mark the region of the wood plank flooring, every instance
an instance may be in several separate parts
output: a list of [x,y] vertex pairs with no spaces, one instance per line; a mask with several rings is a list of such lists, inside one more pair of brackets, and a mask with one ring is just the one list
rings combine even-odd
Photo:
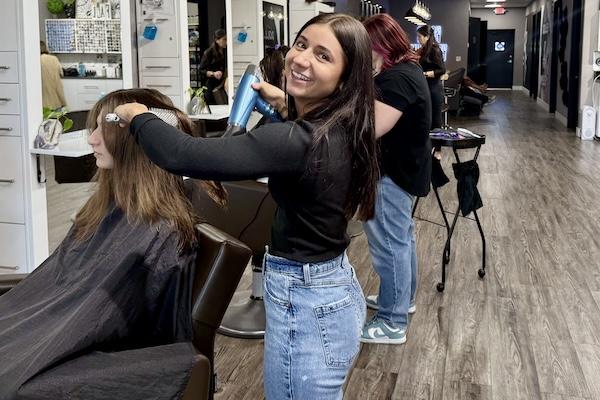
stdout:
[[[500,92],[496,102],[488,107],[479,119],[452,120],[453,126],[463,126],[488,135],[480,156],[481,177],[479,187],[485,204],[480,214],[488,243],[488,270],[484,280],[478,280],[477,273],[480,263],[480,241],[475,222],[460,218],[454,238],[445,292],[441,294],[434,288],[440,278],[441,255],[445,233],[444,228],[421,220],[416,222],[420,271],[417,313],[412,316],[406,345],[364,345],[347,382],[345,399],[532,400],[565,400],[600,399],[600,206],[600,143],[581,141],[521,92]],[[217,399],[262,399],[262,340],[237,340],[219,335],[216,348]],[[69,227],[68,218],[87,197],[88,185],[56,185],[48,183],[50,242],[53,249]],[[353,240],[348,252],[366,294],[375,294],[379,279],[371,267],[366,238],[362,235]],[[418,212],[420,218],[442,222],[432,194],[421,202]],[[448,210],[456,208],[455,185],[453,181],[440,191]],[[444,165],[447,173],[451,174],[452,154],[445,150]],[[249,288],[249,272],[239,287]]]

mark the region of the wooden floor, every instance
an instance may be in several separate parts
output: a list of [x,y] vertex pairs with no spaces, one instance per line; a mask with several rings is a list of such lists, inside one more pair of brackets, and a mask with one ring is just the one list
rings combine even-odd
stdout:
[[[453,121],[453,125],[467,127],[488,136],[480,156],[481,179],[479,186],[485,206],[480,213],[488,243],[488,273],[483,281],[476,276],[480,265],[480,242],[475,222],[459,218],[455,235],[445,293],[439,294],[435,287],[440,278],[441,258],[445,229],[424,221],[416,221],[420,270],[417,310],[410,323],[407,343],[399,346],[381,345],[364,345],[347,384],[345,399],[476,399],[493,400],[533,399],[556,400],[600,399],[600,206],[600,143],[581,141],[521,92],[503,92],[479,119]],[[262,399],[262,340],[239,340],[220,336],[217,340],[216,363],[219,391],[215,399]],[[81,186],[73,185],[64,189],[49,184],[50,241],[57,244],[68,225],[68,215],[75,211],[51,205],[56,201],[74,207],[82,202]],[[365,236],[361,235],[353,240],[348,252],[366,294],[377,293],[378,279],[371,267]],[[421,218],[442,222],[439,212],[431,196],[420,203],[418,214]],[[454,180],[440,191],[447,209],[456,209]],[[444,152],[445,171],[450,174],[451,152]],[[247,276],[241,286],[248,286]]]

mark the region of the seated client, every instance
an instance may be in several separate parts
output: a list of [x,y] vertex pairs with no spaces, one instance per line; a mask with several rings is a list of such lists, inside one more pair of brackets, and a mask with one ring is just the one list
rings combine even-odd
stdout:
[[[77,215],[73,226],[55,252],[16,287],[0,297],[0,399],[15,399],[32,378],[84,356],[120,352],[182,342],[190,342],[192,338],[191,311],[191,283],[196,255],[195,217],[185,194],[182,178],[170,174],[151,163],[125,129],[105,122],[105,115],[118,105],[135,101],[156,108],[169,109],[177,115],[180,129],[191,133],[191,121],[174,107],[169,99],[155,90],[131,89],[110,93],[98,102],[89,113],[88,126],[90,133],[88,140],[94,151],[98,168],[95,191]],[[220,183],[204,182],[200,183],[214,200],[222,204],[225,196]],[[185,373],[180,381],[167,382],[172,393],[180,393],[187,380]],[[162,363],[145,366],[144,373],[149,376],[161,376]],[[135,398],[126,391],[134,388],[125,386],[113,398]],[[121,365],[119,374],[125,373],[128,365]],[[134,385],[143,385],[139,375]],[[192,356],[193,347],[184,347]],[[97,389],[102,393],[102,381]]]

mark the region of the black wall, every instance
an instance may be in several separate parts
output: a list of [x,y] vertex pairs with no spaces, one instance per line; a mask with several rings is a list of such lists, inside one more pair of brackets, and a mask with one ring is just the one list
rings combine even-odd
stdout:
[[[436,25],[441,25],[443,29],[442,38],[442,42],[447,43],[449,46],[446,67],[449,71],[462,67],[467,69],[468,53],[468,34],[470,10],[470,4],[469,0],[428,0],[426,3],[432,14],[432,19],[429,24]],[[416,43],[416,25],[405,20],[404,16],[409,7],[414,4],[414,1],[390,1],[389,13],[400,22],[402,26],[407,32],[411,41]],[[461,60],[456,60],[458,56]]]

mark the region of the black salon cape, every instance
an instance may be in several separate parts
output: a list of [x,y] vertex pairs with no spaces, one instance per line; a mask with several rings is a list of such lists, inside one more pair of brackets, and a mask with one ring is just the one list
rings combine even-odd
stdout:
[[195,252],[178,255],[178,235],[164,223],[153,225],[129,222],[121,210],[114,208],[102,221],[97,231],[88,241],[76,242],[71,231],[55,252],[25,280],[0,298],[0,400],[29,398],[50,399],[165,399],[178,398],[185,387],[194,362],[190,307],[191,286]]

